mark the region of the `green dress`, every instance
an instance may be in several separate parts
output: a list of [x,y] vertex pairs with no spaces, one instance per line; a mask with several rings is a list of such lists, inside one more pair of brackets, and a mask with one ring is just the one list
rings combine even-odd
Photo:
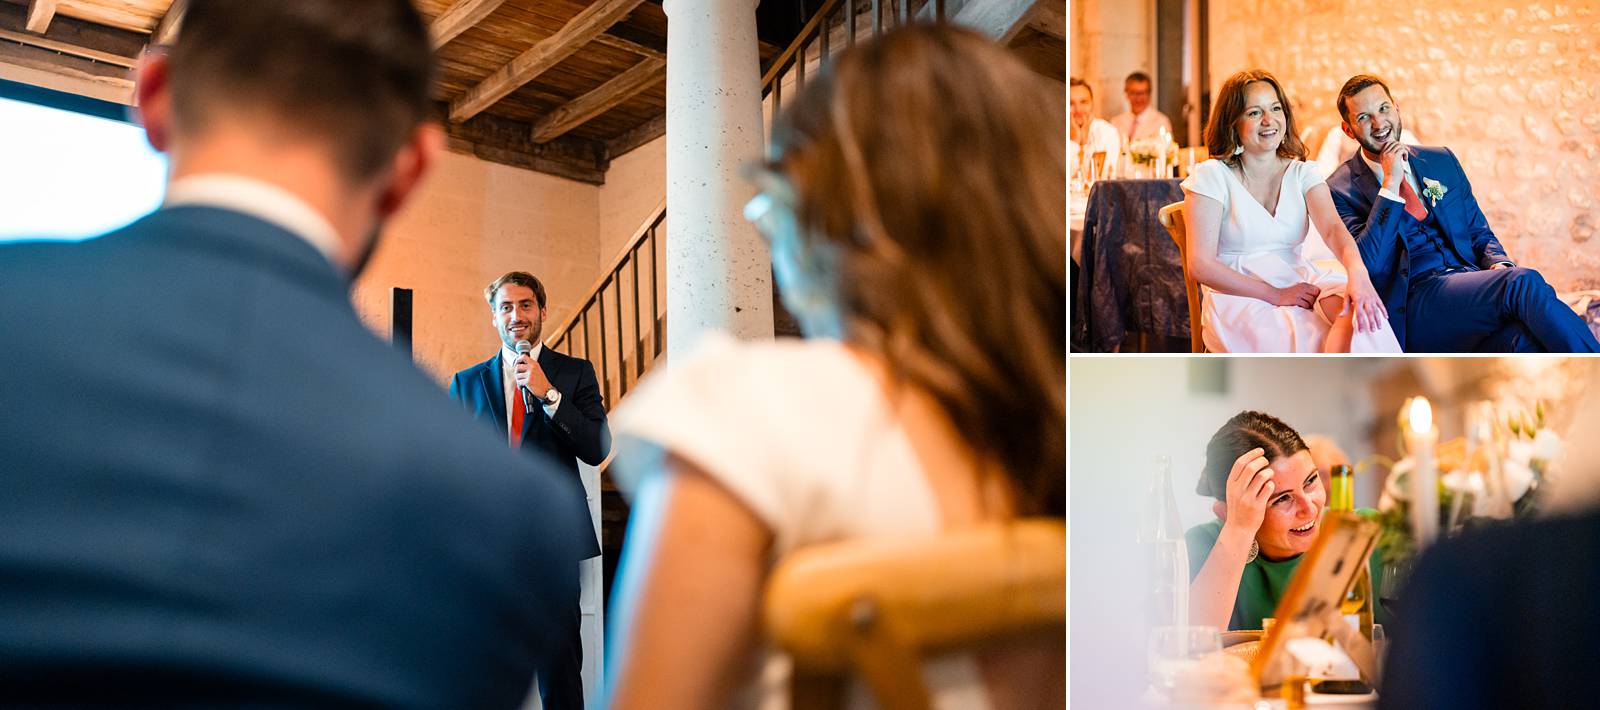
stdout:
[[[1245,565],[1227,630],[1258,630],[1263,628],[1262,618],[1274,617],[1276,608],[1302,556],[1274,562],[1259,554],[1256,559]],[[1185,534],[1191,580],[1201,571],[1224,526],[1221,520],[1214,520],[1189,529]],[[1374,597],[1381,588],[1382,577],[1381,550],[1375,549],[1368,561]],[[1378,600],[1374,599],[1374,622],[1386,623],[1386,611]],[[1366,517],[1377,513],[1371,508],[1356,511]]]

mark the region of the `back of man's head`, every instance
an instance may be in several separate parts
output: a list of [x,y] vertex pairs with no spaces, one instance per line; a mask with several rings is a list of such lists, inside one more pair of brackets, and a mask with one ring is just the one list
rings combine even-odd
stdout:
[[222,122],[250,118],[254,127],[283,132],[273,137],[291,141],[313,140],[325,144],[343,176],[356,183],[378,175],[428,114],[434,59],[425,23],[409,0],[193,0],[169,57],[172,106],[177,132],[183,136],[203,136]]

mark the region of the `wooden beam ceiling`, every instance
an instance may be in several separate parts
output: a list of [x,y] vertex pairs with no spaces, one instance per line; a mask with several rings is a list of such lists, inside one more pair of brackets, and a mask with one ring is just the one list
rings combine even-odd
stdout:
[[1040,32],[1060,40],[1065,40],[1066,26],[1065,8],[1058,3],[1046,1],[1041,1],[1036,5],[1032,19],[1029,23],[1030,27]]
[[435,18],[429,28],[433,44],[436,49],[446,44],[454,38],[480,22],[506,1],[504,0],[458,0]]
[[37,47],[0,42],[0,79],[8,80],[131,106],[134,94],[134,82],[131,69],[64,54]]
[[54,18],[46,33],[36,34],[26,31],[27,9],[18,5],[0,2],[0,40],[10,41],[75,57],[92,60],[122,67],[134,67],[145,44],[143,35],[86,22],[64,15]]
[[57,7],[57,0],[29,0],[27,12],[26,31],[41,34],[45,33],[55,15]]
[[601,0],[586,8],[553,35],[539,42],[453,101],[449,113],[449,120],[459,122],[472,118],[569,56],[604,32],[609,27],[627,16],[643,0]]
[[[533,170],[595,185],[603,184],[609,161],[603,145],[596,142],[565,137],[539,144],[531,142],[531,124],[490,114],[483,114],[465,122],[445,122],[444,128],[449,141],[447,145],[452,151],[511,166]],[[442,113],[445,107],[441,104],[439,108]]]
[[532,142],[544,143],[558,137],[634,96],[644,89],[664,80],[666,61],[657,59],[646,59],[597,88],[553,110],[534,123],[532,129]]
[[606,153],[608,160],[612,160],[664,135],[666,128],[666,117],[664,113],[632,129],[606,144]]
[[653,59],[666,60],[666,54],[664,50],[603,32],[595,37],[594,42],[595,44],[634,53],[646,58]]
[[151,37],[151,43],[158,45],[170,45],[175,38],[180,28],[190,0],[174,0],[159,22]]

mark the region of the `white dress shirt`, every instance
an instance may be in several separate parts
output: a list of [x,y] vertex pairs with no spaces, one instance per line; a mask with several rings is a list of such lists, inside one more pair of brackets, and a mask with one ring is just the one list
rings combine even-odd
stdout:
[[210,173],[181,178],[169,185],[162,207],[197,206],[217,207],[250,215],[279,227],[305,240],[334,264],[341,244],[336,230],[326,218],[303,200],[286,190],[266,182],[236,174]]
[[[514,364],[520,354],[503,345],[501,352],[502,378],[504,400],[507,404],[507,428],[509,437],[512,419],[509,408],[517,404]],[[559,398],[553,404],[540,404],[548,417],[553,417],[561,402]],[[529,356],[536,364],[542,350],[542,342],[535,341]],[[541,399],[545,392],[534,392],[534,396]]]
[[1088,127],[1088,144],[1085,150],[1080,154],[1078,144],[1071,139],[1069,129],[1068,148],[1068,155],[1073,172],[1077,171],[1084,156],[1100,152],[1106,152],[1108,162],[1115,161],[1122,148],[1121,138],[1114,127],[1103,119],[1092,118]]
[[[1396,191],[1380,186],[1384,185],[1385,174],[1381,164],[1370,159],[1364,150],[1358,150],[1361,159],[1373,172],[1380,185],[1379,195],[1388,199],[1404,204],[1404,199]],[[1403,177],[1415,192],[1420,200],[1422,199],[1422,187],[1413,171],[1409,159],[1404,164],[1404,173]],[[1494,266],[1502,265],[1515,266],[1514,262],[1507,260],[1495,262]]]
[[1125,112],[1111,119],[1112,124],[1125,143],[1142,138],[1156,135],[1161,127],[1165,127],[1169,135],[1173,132],[1170,119],[1164,114],[1153,108],[1153,104],[1137,115],[1137,123],[1135,127],[1135,114],[1130,111]]

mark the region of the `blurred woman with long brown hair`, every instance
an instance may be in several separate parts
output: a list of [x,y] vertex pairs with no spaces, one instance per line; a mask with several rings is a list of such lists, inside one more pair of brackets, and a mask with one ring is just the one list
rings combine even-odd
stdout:
[[[756,344],[711,337],[697,352],[649,379],[616,414],[619,480],[634,496],[633,518],[612,627],[610,700],[619,708],[782,707],[784,665],[761,638],[759,618],[763,582],[775,563],[800,547],[853,538],[912,538],[1021,515],[1065,516],[1065,115],[1062,95],[1002,48],[967,30],[915,24],[841,53],[773,128],[776,158],[757,172],[763,190],[746,212],[770,242],[781,295],[808,339]],[[924,673],[940,707],[1058,706],[1064,703],[1064,637],[1053,642],[930,661]]]

